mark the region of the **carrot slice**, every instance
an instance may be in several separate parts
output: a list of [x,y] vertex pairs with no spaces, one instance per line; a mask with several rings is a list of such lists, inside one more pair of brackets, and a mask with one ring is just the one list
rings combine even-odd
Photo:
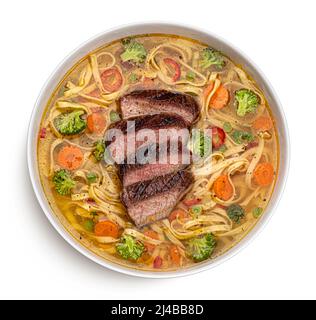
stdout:
[[96,236],[107,236],[115,238],[118,238],[119,234],[119,227],[113,222],[108,220],[104,220],[99,222],[95,225],[94,232]]
[[[144,232],[144,236],[145,235],[151,238],[158,240],[159,238],[158,234],[154,231],[152,230],[148,230]],[[152,252],[155,248],[156,246],[150,243],[146,242],[144,244],[146,249],[147,249],[148,252]]]
[[271,163],[266,162],[264,163],[259,163],[256,167],[253,173],[253,177],[257,185],[258,184],[260,186],[266,186],[270,185],[273,181],[274,177],[274,169]]
[[273,125],[272,121],[269,117],[261,116],[260,115],[252,124],[253,128],[257,131],[267,131],[272,129]]
[[78,169],[81,165],[83,161],[83,154],[80,148],[73,146],[64,146],[59,152],[57,156],[57,161],[60,166],[65,169],[72,170]]
[[233,188],[229,180],[227,175],[220,175],[215,181],[213,185],[213,190],[216,196],[220,199],[224,201],[226,201],[230,199],[233,195]]
[[171,259],[171,261],[172,261],[174,265],[179,266],[181,261],[181,257],[178,247],[176,245],[172,245],[169,250],[170,255]]
[[106,122],[105,124],[105,119],[103,115],[99,113],[91,113],[87,118],[87,126],[90,132],[99,134],[102,133],[105,128]]
[[224,107],[228,104],[229,100],[229,93],[227,89],[222,85],[220,85],[213,95],[210,100],[209,106],[212,108],[216,109],[220,109]]
[[187,218],[188,216],[187,212],[183,211],[185,210],[179,209],[175,209],[169,216],[169,218],[168,218],[170,222],[171,222],[176,219],[180,219],[179,220]]
[[210,94],[214,87],[214,82],[212,82],[208,84],[208,86],[204,89],[204,93],[203,93],[205,98],[208,98],[206,97]]

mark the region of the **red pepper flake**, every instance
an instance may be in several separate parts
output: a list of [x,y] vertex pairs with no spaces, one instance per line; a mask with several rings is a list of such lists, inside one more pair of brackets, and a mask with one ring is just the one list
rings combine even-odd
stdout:
[[203,200],[199,198],[196,198],[192,199],[187,199],[183,201],[183,204],[187,206],[187,207],[191,207],[191,206],[199,204],[199,203]]
[[40,138],[43,139],[45,138],[47,133],[47,130],[44,126],[42,129],[41,127],[40,134]]
[[95,200],[94,200],[90,198],[89,198],[85,200],[87,204],[88,203],[90,205],[96,205],[96,204]]
[[258,146],[258,142],[251,142],[247,144],[245,148],[245,150],[249,150],[250,149]]
[[158,256],[154,259],[153,263],[153,267],[156,268],[161,268],[162,266],[163,261],[161,257],[159,256]]

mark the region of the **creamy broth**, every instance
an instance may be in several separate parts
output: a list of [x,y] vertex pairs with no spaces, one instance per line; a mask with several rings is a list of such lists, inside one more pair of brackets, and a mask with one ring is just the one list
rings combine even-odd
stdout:
[[[260,88],[247,74],[228,57],[202,43],[190,39],[166,35],[143,35],[107,44],[81,60],[67,72],[52,96],[43,115],[38,142],[38,165],[44,191],[53,210],[69,233],[83,245],[104,259],[133,268],[154,271],[169,271],[187,267],[221,255],[239,242],[251,229],[263,215],[272,193],[278,171],[278,143],[273,116]],[[193,123],[192,128],[211,129],[212,152],[201,161],[191,164],[189,168],[193,175],[194,181],[189,191],[173,210],[168,218],[137,228],[128,215],[121,201],[122,186],[116,165],[109,165],[104,162],[104,135],[111,124],[122,117],[118,99],[122,96],[140,89],[146,90],[161,89],[192,95],[200,107],[199,119]],[[132,43],[138,51],[135,59],[131,47]],[[127,247],[128,240],[133,247],[130,251]],[[190,150],[195,152],[191,143]]]

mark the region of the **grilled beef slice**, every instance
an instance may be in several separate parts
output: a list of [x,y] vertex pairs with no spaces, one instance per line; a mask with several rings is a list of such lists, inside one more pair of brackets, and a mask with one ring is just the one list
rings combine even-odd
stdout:
[[[139,148],[154,144],[166,142],[160,140],[162,132],[167,136],[168,136],[167,141],[172,141],[177,142],[181,136],[182,143],[186,143],[189,136],[186,123],[180,116],[168,114],[157,114],[155,115],[149,115],[120,121],[112,125],[109,129],[117,129],[122,135],[118,137],[111,138],[112,130],[107,130],[106,143],[109,152],[113,159],[118,163],[124,162],[124,159],[128,158],[136,153]],[[142,136],[138,136],[141,132]]]
[[161,145],[156,144],[140,148],[138,153],[134,159],[128,159],[134,161],[129,161],[126,159],[125,163],[118,165],[119,169],[119,173],[124,187],[126,187],[137,182],[146,181],[158,176],[164,175],[181,170],[188,166],[191,161],[191,155],[189,150],[179,142],[174,149],[170,147],[170,143]]
[[185,195],[193,181],[192,175],[189,171],[183,170],[178,171],[178,172],[156,177],[151,180],[144,181],[135,183],[125,188],[122,195],[122,202],[126,207],[129,215],[136,225],[137,227],[141,227],[145,225],[167,217],[181,198]]
[[199,114],[199,106],[193,97],[189,95],[180,93],[176,93],[165,90],[138,90],[121,97],[119,101],[123,118],[123,119],[127,119],[138,116],[166,113],[179,115],[189,126],[196,120]]

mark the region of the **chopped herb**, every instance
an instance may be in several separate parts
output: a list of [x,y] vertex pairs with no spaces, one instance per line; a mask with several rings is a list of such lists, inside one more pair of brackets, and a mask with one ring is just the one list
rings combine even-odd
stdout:
[[130,83],[134,83],[138,81],[138,79],[139,79],[137,74],[133,73],[131,73],[129,77],[129,81]]
[[196,76],[196,74],[192,71],[188,71],[186,75],[186,79],[190,81],[194,81]]
[[87,173],[86,177],[87,177],[89,183],[94,183],[96,181],[97,177],[96,173],[92,172],[88,172],[90,173]]
[[257,218],[262,214],[263,210],[261,207],[257,207],[252,210],[252,211],[254,218]]
[[198,205],[194,205],[196,206],[192,206],[190,209],[190,212],[192,216],[196,218],[197,217],[202,213],[202,206]]
[[223,125],[223,130],[227,133],[231,132],[232,130],[232,126],[229,122],[225,122]]
[[226,145],[222,145],[218,150],[219,152],[224,153],[227,149]]
[[92,232],[93,232],[94,228],[94,222],[91,220],[86,220],[83,222],[83,226],[87,231]]

